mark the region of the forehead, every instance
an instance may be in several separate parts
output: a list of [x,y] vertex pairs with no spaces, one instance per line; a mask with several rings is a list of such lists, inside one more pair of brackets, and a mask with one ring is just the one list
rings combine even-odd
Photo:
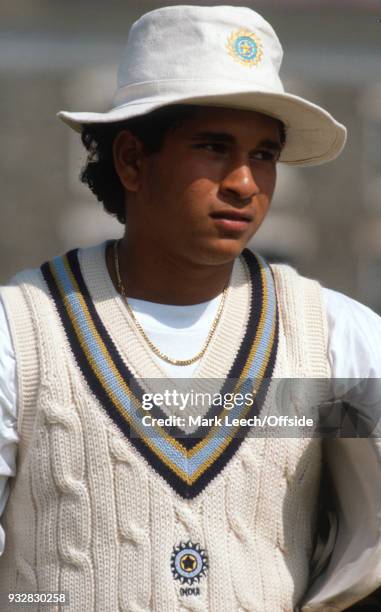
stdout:
[[250,135],[257,134],[262,137],[271,137],[277,139],[279,136],[281,123],[279,120],[256,111],[252,111],[237,109],[227,109],[219,107],[197,107],[194,116],[184,121],[179,127],[179,132],[223,131],[227,133],[250,133]]

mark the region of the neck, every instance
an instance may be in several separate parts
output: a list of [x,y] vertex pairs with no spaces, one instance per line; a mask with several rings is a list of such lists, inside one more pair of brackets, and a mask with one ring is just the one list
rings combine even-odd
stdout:
[[[219,295],[228,284],[234,261],[218,265],[204,265],[185,262],[178,258],[162,257],[142,249],[137,250],[128,245],[124,238],[119,245],[118,254],[120,273],[127,297],[141,299],[158,303],[176,305],[191,305],[207,301]],[[118,291],[118,286],[114,258],[114,245],[112,244],[107,247],[106,260],[109,273],[115,287]]]

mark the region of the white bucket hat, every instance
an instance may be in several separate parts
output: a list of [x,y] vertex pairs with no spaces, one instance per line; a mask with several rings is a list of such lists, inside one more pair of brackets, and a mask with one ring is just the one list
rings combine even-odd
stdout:
[[280,159],[284,163],[298,165],[316,165],[335,159],[343,148],[346,138],[346,128],[320,107],[300,97],[285,92],[279,74],[283,53],[281,45],[272,27],[257,13],[249,8],[226,6],[205,7],[193,6],[172,6],[155,10],[144,15],[132,25],[118,72],[118,79],[113,108],[106,113],[76,112],[61,111],[58,116],[75,130],[81,131],[83,125],[94,123],[111,123],[143,115],[164,106],[178,104],[218,106],[236,109],[254,110],[281,120],[285,124],[287,137]]

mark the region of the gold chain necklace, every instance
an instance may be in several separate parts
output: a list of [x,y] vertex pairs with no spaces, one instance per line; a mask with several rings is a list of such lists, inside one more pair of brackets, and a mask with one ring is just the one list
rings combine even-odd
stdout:
[[114,252],[114,264],[119,292],[125,300],[127,309],[137,329],[151,350],[161,359],[170,364],[178,366],[185,366],[190,365],[201,359],[205,353],[210,343],[215,332],[221,317],[227,292],[227,288],[225,286],[218,310],[211,327],[205,343],[201,351],[194,357],[186,360],[172,359],[161,351],[153,344],[144,331],[142,327],[136,318],[132,309],[128,302],[126,292],[120,273],[118,250],[119,240],[115,240],[113,248]]

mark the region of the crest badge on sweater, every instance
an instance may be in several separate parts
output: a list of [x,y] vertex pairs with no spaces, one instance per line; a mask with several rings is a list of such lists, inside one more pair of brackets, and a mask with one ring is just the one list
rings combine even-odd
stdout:
[[173,548],[171,559],[171,568],[174,579],[179,581],[182,586],[179,593],[184,596],[191,595],[196,595],[200,594],[198,586],[195,587],[206,574],[208,567],[208,558],[205,550],[201,548],[200,544],[189,542],[181,542]]

